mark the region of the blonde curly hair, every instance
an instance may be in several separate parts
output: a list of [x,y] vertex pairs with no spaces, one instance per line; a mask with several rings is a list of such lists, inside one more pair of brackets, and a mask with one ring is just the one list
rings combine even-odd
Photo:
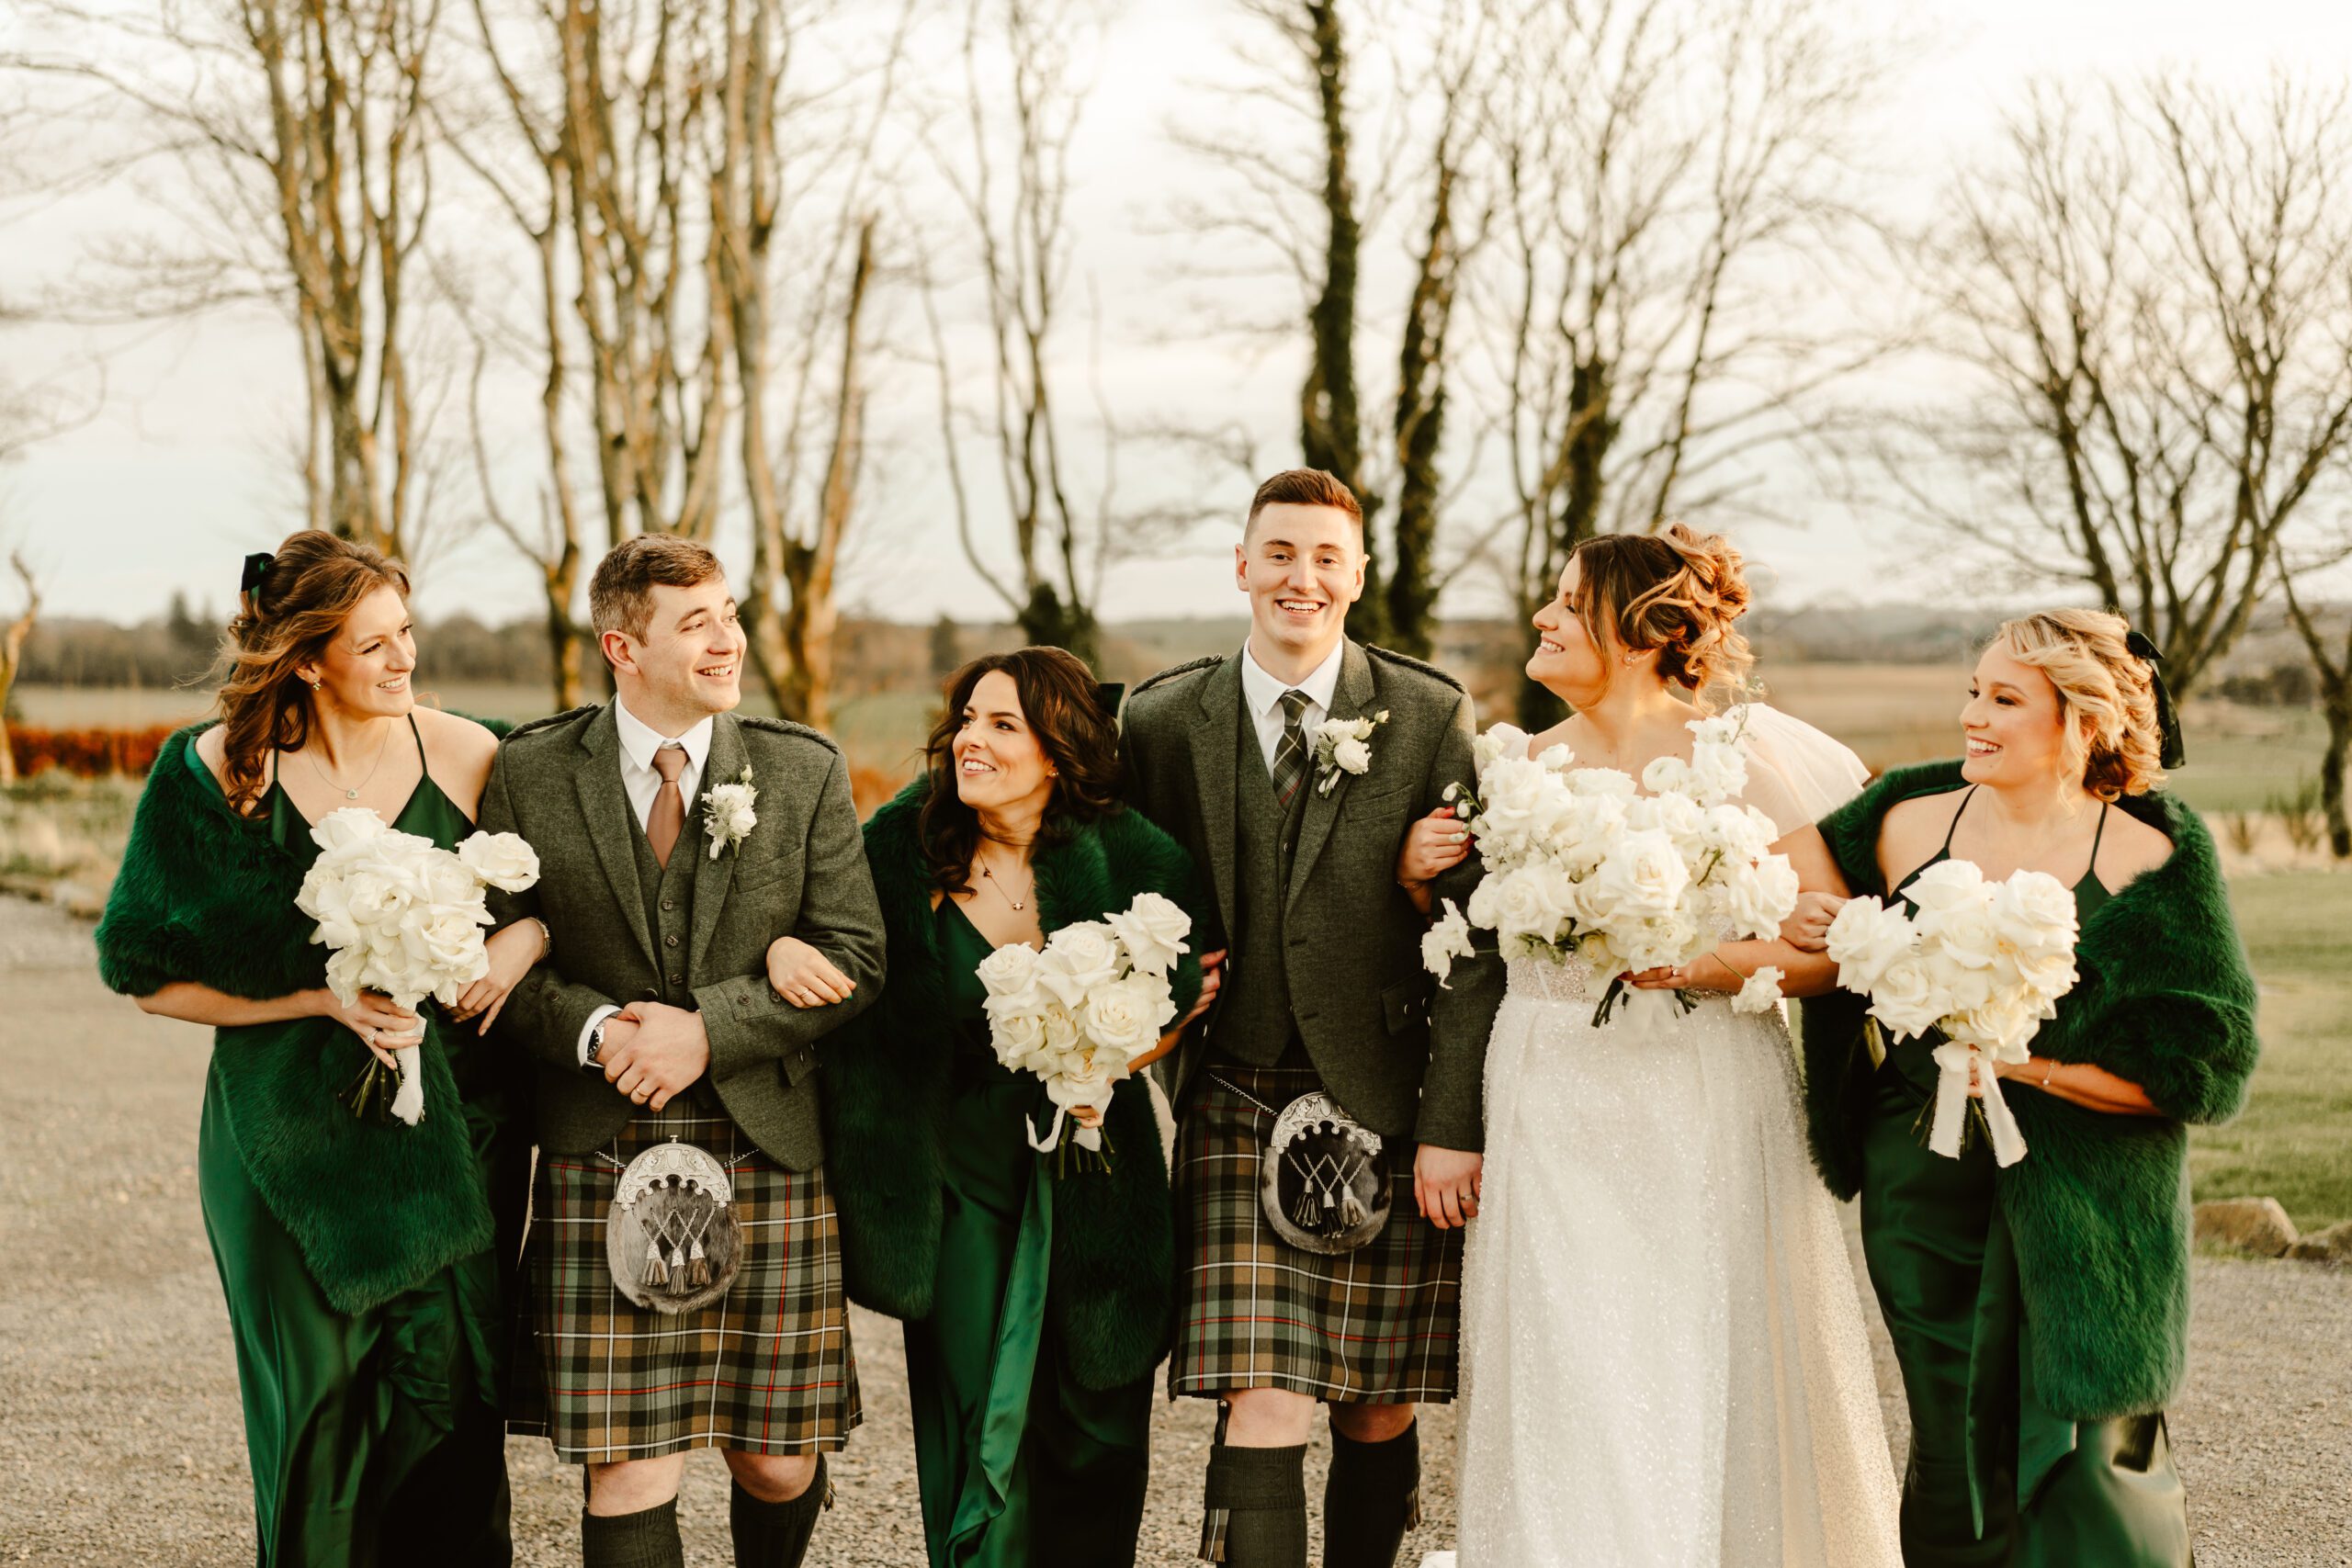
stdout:
[[1607,535],[1585,540],[1570,554],[1579,570],[1578,617],[1597,648],[1621,647],[1630,652],[1659,651],[1658,673],[1664,681],[1689,690],[1703,708],[1709,689],[1743,685],[1755,656],[1735,624],[1749,606],[1751,597],[1740,553],[1723,535],[1704,534],[1679,521],[1652,535]]
[[2154,790],[2163,784],[2162,737],[2152,666],[2128,648],[2129,624],[2121,616],[2107,612],[2071,608],[2046,611],[2002,623],[1987,646],[1999,646],[2020,662],[2042,671],[2059,695],[2064,734],[2062,755],[2090,794],[2108,802]]

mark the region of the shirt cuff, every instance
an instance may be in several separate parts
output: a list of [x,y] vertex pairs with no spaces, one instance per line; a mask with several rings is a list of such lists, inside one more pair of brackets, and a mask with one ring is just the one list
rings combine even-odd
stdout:
[[577,1043],[577,1053],[580,1065],[584,1067],[588,1065],[588,1052],[591,1040],[597,1027],[606,1019],[618,1013],[622,1009],[609,1004],[598,1008],[589,1015],[582,1027]]

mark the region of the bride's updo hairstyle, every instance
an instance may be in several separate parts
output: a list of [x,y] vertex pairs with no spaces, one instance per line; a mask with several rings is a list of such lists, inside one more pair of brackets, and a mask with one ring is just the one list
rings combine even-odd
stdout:
[[2153,669],[2126,645],[2131,627],[2121,616],[2100,611],[2067,607],[2004,622],[1991,639],[2020,662],[2042,671],[2057,692],[2064,728],[2062,752],[2070,773],[2078,770],[2085,789],[2104,802],[2153,790],[2163,784],[2162,737]]
[[1578,617],[1598,649],[1618,646],[1632,653],[1657,650],[1660,679],[1688,690],[1703,709],[1710,688],[1740,686],[1754,662],[1753,652],[1735,624],[1751,603],[1741,554],[1723,535],[1702,534],[1677,521],[1654,535],[1603,535],[1584,541],[1571,553],[1579,569]]
[[412,589],[406,568],[377,549],[322,531],[304,530],[287,536],[241,598],[241,611],[228,623],[227,676],[220,692],[229,800],[243,811],[264,791],[264,760],[273,750],[298,750],[307,740],[312,716],[312,694],[296,672],[300,664],[318,659],[358,604],[387,585],[407,599]]

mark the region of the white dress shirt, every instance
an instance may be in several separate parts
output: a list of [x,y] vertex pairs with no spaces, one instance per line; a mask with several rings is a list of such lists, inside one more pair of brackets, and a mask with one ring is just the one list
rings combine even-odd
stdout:
[[[662,782],[653,764],[655,751],[673,739],[685,751],[687,760],[676,782],[688,812],[692,811],[699,779],[707,763],[716,719],[708,715],[681,735],[666,738],[639,720],[616,695],[613,704],[621,752],[619,766],[622,784],[640,830],[644,829]],[[585,1066],[589,1043],[598,1025],[621,1009],[608,1005],[592,1013],[584,1024],[578,1043],[579,1059]]]
[[1313,728],[1329,716],[1346,643],[1342,637],[1315,670],[1294,686],[1283,683],[1261,666],[1246,642],[1242,656],[1243,699],[1255,725],[1270,778],[1286,721],[1280,699],[1286,691],[1299,690],[1310,699],[1301,719],[1310,763],[1313,752]]

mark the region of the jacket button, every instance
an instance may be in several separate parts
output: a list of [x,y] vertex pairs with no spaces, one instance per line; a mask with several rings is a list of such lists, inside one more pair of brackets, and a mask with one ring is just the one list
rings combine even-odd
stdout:
[[640,999],[650,1001],[659,1001],[662,993],[656,988],[650,987],[642,990]]
[[679,939],[675,933],[664,935],[664,945],[673,949],[679,945]]
[[668,976],[669,984],[673,986],[679,986],[683,984],[683,975],[673,973]]
[[666,898],[662,900],[661,907],[664,911],[675,910],[675,900]]

